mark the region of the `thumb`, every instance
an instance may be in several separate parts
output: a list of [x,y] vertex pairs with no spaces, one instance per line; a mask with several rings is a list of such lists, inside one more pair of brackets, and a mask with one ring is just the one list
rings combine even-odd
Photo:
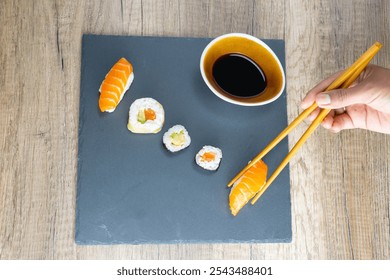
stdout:
[[344,107],[349,106],[355,104],[364,104],[368,102],[369,97],[362,88],[361,86],[357,85],[350,88],[333,90],[326,92],[321,93],[316,96],[316,102],[319,107],[324,108],[335,109]]

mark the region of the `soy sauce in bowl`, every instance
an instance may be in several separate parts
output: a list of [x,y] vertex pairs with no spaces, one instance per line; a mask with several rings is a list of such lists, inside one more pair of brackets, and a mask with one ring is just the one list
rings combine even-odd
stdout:
[[230,53],[222,56],[215,61],[212,70],[212,74],[215,82],[222,90],[228,94],[238,97],[247,98],[259,95],[263,92],[267,85],[266,78],[261,68],[250,58],[244,55],[236,53]]

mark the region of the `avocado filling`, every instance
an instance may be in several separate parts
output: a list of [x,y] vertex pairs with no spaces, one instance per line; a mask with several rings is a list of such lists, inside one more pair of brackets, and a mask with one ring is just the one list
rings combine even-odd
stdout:
[[170,135],[172,145],[176,146],[180,146],[184,145],[185,141],[185,137],[184,132],[182,129],[180,132],[175,132]]
[[142,125],[143,124],[146,122],[145,111],[146,110],[143,109],[139,110],[137,117],[138,123],[139,121]]
[[139,121],[142,125],[143,124],[147,121],[150,120],[152,121],[156,119],[156,113],[153,109],[149,108],[147,108],[139,110],[137,117],[138,123]]

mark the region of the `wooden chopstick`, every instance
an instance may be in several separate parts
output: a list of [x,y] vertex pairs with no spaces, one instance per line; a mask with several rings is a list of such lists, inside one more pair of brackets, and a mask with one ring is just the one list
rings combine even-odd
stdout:
[[[267,181],[265,185],[261,188],[254,198],[252,199],[251,204],[255,204],[260,197],[266,190],[280,173],[290,160],[304,143],[323,120],[327,116],[331,109],[322,109],[317,117],[308,128],[306,131],[291,150],[286,157],[270,177]],[[377,42],[373,45],[374,49],[367,54],[368,50],[365,54],[363,54],[361,58],[363,57],[362,62],[358,64],[358,67],[354,69],[346,80],[342,84],[339,88],[348,88],[355,80],[361,73],[382,46],[380,43]],[[349,71],[352,68],[348,68]],[[327,90],[330,90],[328,86]]]
[[[310,107],[306,109],[272,141],[267,145],[265,149],[249,162],[247,166],[242,170],[228,183],[228,187],[230,187],[250,168],[257,162],[261,159],[271,150],[283,139],[300,123],[305,119],[318,107],[316,103],[313,103]],[[356,70],[363,69],[375,55],[379,50],[382,46],[382,44],[376,41],[366,52],[347,69],[327,87],[327,91],[338,88],[344,83],[351,80],[353,82],[360,73]],[[362,68],[363,64],[365,66]]]

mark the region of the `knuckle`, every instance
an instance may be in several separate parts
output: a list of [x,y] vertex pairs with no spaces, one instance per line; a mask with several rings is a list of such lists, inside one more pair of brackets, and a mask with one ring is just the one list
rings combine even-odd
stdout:
[[345,89],[340,89],[337,93],[337,97],[338,97],[337,99],[338,103],[343,104],[347,101],[348,97],[348,91]]

